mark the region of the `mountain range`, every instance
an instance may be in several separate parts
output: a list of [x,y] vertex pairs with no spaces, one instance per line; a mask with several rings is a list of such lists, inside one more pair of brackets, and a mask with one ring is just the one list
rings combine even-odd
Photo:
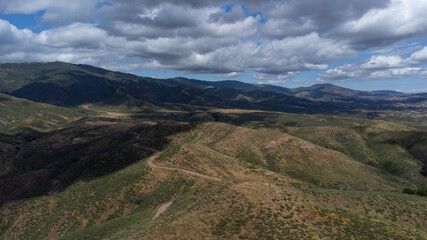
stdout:
[[156,79],[107,70],[87,65],[54,62],[50,63],[0,63],[0,239],[427,239],[427,120],[427,93],[411,94],[392,91],[359,91],[326,84],[293,89],[263,84],[250,84],[237,81],[206,81],[183,78]]
[[408,94],[391,91],[385,91],[363,92],[339,87],[329,84],[320,84],[304,88],[290,89],[277,86],[258,84],[250,84],[231,80],[213,82],[182,78],[160,79],[141,77],[133,75],[110,71],[86,65],[76,65],[59,62],[53,63],[38,63],[0,64],[0,69],[2,73],[0,77],[0,91],[13,96],[39,102],[62,106],[76,106],[87,103],[114,104],[152,104],[160,106],[167,104],[183,104],[208,107],[219,106],[226,108],[255,109],[301,113],[351,112],[362,109],[372,110],[379,109],[399,109],[402,104],[407,104],[406,108],[426,104],[427,98],[426,94]]

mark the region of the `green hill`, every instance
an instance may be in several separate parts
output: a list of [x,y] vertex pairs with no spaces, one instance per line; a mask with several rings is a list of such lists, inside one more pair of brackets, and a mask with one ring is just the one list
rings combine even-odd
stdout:
[[0,133],[9,133],[16,132],[24,128],[31,128],[40,131],[48,131],[61,128],[75,121],[84,117],[85,115],[72,109],[64,108],[42,103],[38,103],[0,93]]
[[[205,123],[185,131],[170,135],[168,145],[154,161],[155,164],[175,168],[180,170],[169,170],[149,166],[145,158],[121,170],[94,179],[83,178],[57,194],[4,204],[1,210],[3,218],[0,233],[13,239],[36,239],[44,237],[66,239],[160,239],[165,238],[194,239],[249,239],[282,238],[289,239],[304,238],[314,239],[318,238],[397,239],[422,239],[427,237],[427,227],[424,214],[427,204],[427,199],[419,196],[402,194],[402,189],[407,186],[414,187],[417,183],[403,176],[399,177],[360,162],[352,157],[298,138],[283,131],[268,128],[250,129],[222,123]],[[169,201],[173,202],[160,217],[153,219],[157,208]],[[185,170],[220,178],[217,182],[180,171]],[[374,125],[369,127],[373,131],[389,131]],[[129,144],[137,151],[142,145]]]

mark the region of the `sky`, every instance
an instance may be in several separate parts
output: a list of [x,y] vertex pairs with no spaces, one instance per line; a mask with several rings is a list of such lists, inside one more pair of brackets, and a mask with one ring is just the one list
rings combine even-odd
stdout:
[[256,0],[236,1],[230,0],[16,0],[1,0],[0,5],[0,62],[40,62],[61,61],[80,64],[88,64],[109,69],[156,78],[183,77],[214,81],[225,80],[236,80],[252,83],[272,84],[291,88],[322,83],[328,83],[360,90],[395,90],[409,92],[427,92],[427,0],[312,0],[262,1]]

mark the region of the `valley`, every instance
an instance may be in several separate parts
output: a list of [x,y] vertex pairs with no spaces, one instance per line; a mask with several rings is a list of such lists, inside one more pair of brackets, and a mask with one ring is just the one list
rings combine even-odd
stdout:
[[409,94],[397,92],[363,92],[324,84],[306,88],[290,89],[274,86],[227,81],[211,82],[183,78],[161,79],[147,78],[88,66],[56,62],[42,63],[0,64],[0,160],[0,239],[15,239],[427,239],[427,199],[424,193],[427,186],[427,97],[423,94]]

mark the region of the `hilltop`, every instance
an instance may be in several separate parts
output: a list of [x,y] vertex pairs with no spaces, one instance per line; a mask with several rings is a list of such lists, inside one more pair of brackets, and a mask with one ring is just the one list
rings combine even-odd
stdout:
[[[425,179],[411,179],[404,173],[391,173],[371,165],[367,165],[347,155],[299,138],[286,132],[266,128],[252,129],[221,123],[206,123],[171,136],[168,144],[158,157],[154,159],[155,164],[196,172],[221,179],[217,182],[179,171],[173,171],[149,166],[146,159],[138,161],[122,170],[97,178],[79,180],[60,193],[6,204],[2,207],[2,214],[7,220],[2,227],[3,235],[15,238],[38,238],[42,236],[62,236],[61,239],[89,239],[140,238],[145,239],[177,237],[181,239],[212,238],[228,239],[249,238],[345,238],[356,237],[360,239],[379,238],[423,238],[427,236],[424,214],[427,203],[425,198],[412,195],[405,195],[400,191],[405,187],[425,184]],[[363,133],[367,130],[385,133],[380,125],[371,125],[356,133],[362,145],[369,141]],[[157,208],[170,200],[173,204],[159,217],[152,219]],[[407,154],[407,159],[420,167],[419,161]],[[376,149],[371,146],[365,146],[366,155]],[[384,156],[378,155],[370,156],[379,161],[385,161]],[[129,144],[135,150],[142,151],[139,145]],[[397,131],[408,131],[391,125]],[[343,132],[351,130],[347,128],[339,128]],[[391,149],[399,146],[391,143]],[[403,171],[417,171],[409,168]],[[315,129],[323,130],[322,126]]]

